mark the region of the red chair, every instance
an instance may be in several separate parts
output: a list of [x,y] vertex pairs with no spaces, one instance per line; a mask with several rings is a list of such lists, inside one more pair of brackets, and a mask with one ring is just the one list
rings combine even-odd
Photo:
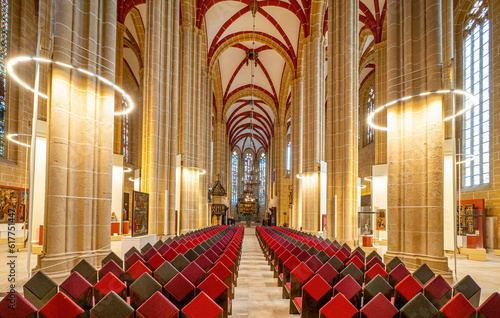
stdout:
[[192,262],[181,272],[193,285],[197,286],[204,280],[206,276],[206,272],[198,265],[194,262]]
[[136,318],[179,318],[179,309],[173,305],[161,292],[157,292],[143,303],[136,311]]
[[411,274],[402,263],[398,265],[393,269],[393,270],[389,272],[389,283],[394,287],[405,278],[410,275],[411,277]]
[[166,284],[163,288],[163,292],[164,296],[168,299],[178,308],[182,308],[192,301],[196,295],[197,290],[195,286],[183,275],[179,273]]
[[480,305],[477,311],[477,317],[480,318],[497,318],[499,317],[500,309],[500,294],[496,292],[495,292],[486,300]]
[[157,253],[151,257],[148,261],[147,264],[149,268],[153,271],[154,271],[160,267],[166,260],[158,253]]
[[463,294],[459,293],[459,294],[455,295],[452,299],[441,308],[440,311],[443,315],[443,317],[448,318],[476,318],[476,310],[465,297]]
[[187,305],[182,309],[182,317],[187,318],[223,318],[223,309],[212,300],[208,295],[202,292],[197,296]]
[[[376,263],[369,269],[366,271],[365,276],[365,284],[369,283],[370,281],[378,275],[379,275],[383,278],[386,279],[386,278],[388,274],[380,264]],[[372,259],[378,259],[376,257]]]
[[433,304],[435,308],[440,309],[451,299],[452,289],[451,287],[441,275],[437,275],[439,276],[434,277],[430,282],[425,285],[423,292],[424,296]]
[[352,276],[348,275],[339,281],[333,288],[334,295],[343,294],[357,309],[361,308],[361,304],[362,290],[361,286],[359,284]]
[[297,297],[294,299],[294,303],[301,314],[301,318],[314,318],[318,317],[320,309],[324,306],[331,300],[332,296],[332,288],[320,275],[316,275],[308,281],[303,287],[302,293],[302,297]]
[[295,314],[299,313],[296,305],[294,305],[294,301],[296,297],[300,297],[302,293],[302,288],[305,283],[312,277],[314,273],[306,264],[302,262],[296,267],[291,271],[290,278],[290,283],[286,283],[285,286],[289,293],[290,300],[289,313],[291,314]]
[[208,274],[214,274],[225,283],[228,288],[228,294],[229,298],[233,299],[234,297],[234,288],[232,278],[232,274],[230,270],[221,263],[218,263],[208,271]]
[[359,317],[359,312],[357,308],[342,294],[338,294],[332,298],[327,304],[320,309],[320,313],[319,318],[352,318]]
[[80,307],[85,310],[89,310],[93,305],[93,286],[84,278],[77,272],[73,272],[59,287],[59,290],[64,293],[76,304]]
[[227,318],[231,304],[230,300],[228,296],[228,289],[225,283],[221,280],[214,274],[210,274],[198,287],[199,291],[205,293],[216,303],[224,310],[223,317]]
[[101,279],[99,281],[94,287],[94,292],[95,302],[97,303],[106,296],[112,291],[116,293],[119,296],[126,301],[127,299],[127,287],[124,282],[119,279],[111,272],[110,272]]
[[283,285],[282,292],[282,298],[284,299],[288,299],[289,297],[289,287],[287,290],[286,284],[290,282],[290,274],[293,269],[300,264],[300,262],[295,255],[291,255],[284,263],[283,266],[282,287]]
[[129,256],[129,257],[125,259],[125,270],[128,270],[131,266],[135,264],[135,262],[140,261],[144,263],[145,261],[138,253],[134,252],[134,253]]
[[129,268],[124,276],[128,286],[129,286],[143,274],[146,273],[150,275],[151,275],[152,271],[143,263],[139,261],[136,262],[136,263]]
[[360,310],[361,318],[395,318],[399,316],[399,312],[397,308],[395,308],[393,304],[381,293],[379,293],[363,306],[364,307]]
[[410,274],[399,283],[395,287],[395,299],[394,304],[396,308],[400,309],[415,296],[422,291],[422,287]]
[[[13,294],[9,293],[0,301],[0,309],[1,317],[6,318],[37,318],[37,308],[16,291],[15,290]],[[11,307],[14,303],[15,305],[12,309]]]
[[39,317],[42,318],[65,317],[66,318],[75,318],[84,313],[85,311],[72,301],[65,293],[59,292],[39,311]]
[[119,279],[123,281],[125,281],[124,276],[124,272],[122,268],[113,260],[109,260],[99,271],[99,280],[103,278],[107,273],[112,273]]
[[320,275],[332,288],[339,280],[339,274],[331,264],[327,263],[325,263],[321,268],[316,271],[316,274]]

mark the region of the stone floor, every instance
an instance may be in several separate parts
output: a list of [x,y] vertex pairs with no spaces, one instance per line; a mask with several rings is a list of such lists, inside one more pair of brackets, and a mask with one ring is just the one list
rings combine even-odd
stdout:
[[260,317],[297,317],[297,315],[289,315],[289,300],[281,298],[282,288],[277,286],[277,280],[273,277],[273,273],[268,265],[263,253],[259,246],[254,227],[245,227],[241,258],[239,270],[238,285],[235,289],[235,297],[233,301],[233,316]]
[[[297,317],[297,315],[288,315],[289,300],[281,300],[281,288],[276,286],[276,281],[259,246],[255,233],[255,223],[251,228],[245,227],[241,261],[238,280],[238,285],[235,289],[235,298],[233,302],[233,317],[241,316],[250,317]],[[482,287],[481,300],[482,302],[494,292],[500,292],[500,257],[488,252],[486,262],[470,261],[460,254],[457,260],[458,280],[468,274]],[[0,247],[0,297],[4,297],[8,291],[10,283],[8,282],[9,268],[7,264],[9,255],[6,245]],[[22,293],[22,286],[27,280],[27,255],[25,251],[16,252],[16,290]],[[121,241],[111,241],[111,249],[120,256]],[[450,269],[454,269],[453,255],[448,255]],[[32,266],[36,266],[37,256],[33,255],[31,261]]]

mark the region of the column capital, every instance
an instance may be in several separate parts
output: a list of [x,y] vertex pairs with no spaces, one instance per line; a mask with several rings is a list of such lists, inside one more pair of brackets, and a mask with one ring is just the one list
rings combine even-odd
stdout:
[[124,33],[126,32],[127,28],[124,24],[118,21],[117,22],[116,27],[118,28],[116,29]]

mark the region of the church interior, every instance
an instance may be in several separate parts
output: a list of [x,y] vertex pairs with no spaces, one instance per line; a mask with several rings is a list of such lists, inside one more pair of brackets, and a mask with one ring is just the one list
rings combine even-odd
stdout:
[[204,318],[236,316],[270,317],[500,317],[500,162],[500,87],[500,15],[500,0],[96,0],[0,0],[0,266],[0,317],[179,317]]

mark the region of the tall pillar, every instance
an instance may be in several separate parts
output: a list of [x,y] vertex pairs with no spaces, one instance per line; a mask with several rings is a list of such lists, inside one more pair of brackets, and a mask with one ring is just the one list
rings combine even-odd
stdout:
[[196,6],[194,0],[184,0],[181,2],[182,8],[182,20],[180,48],[181,64],[180,77],[183,84],[180,88],[180,109],[179,120],[180,124],[179,135],[179,153],[182,157],[181,162],[181,169],[180,218],[180,232],[184,233],[198,229],[200,214],[204,214],[206,210],[205,205],[200,206],[200,199],[203,203],[203,196],[201,195],[203,180],[208,180],[208,176],[200,171],[206,171],[203,167],[203,150],[207,141],[203,138],[205,134],[204,127],[207,119],[202,115],[205,110],[201,99],[205,99],[207,86],[203,79],[203,75],[206,71],[206,56],[202,49],[204,33],[195,26],[195,14]]
[[292,81],[291,92],[291,154],[291,171],[290,175],[293,192],[292,202],[293,207],[291,223],[291,227],[295,229],[300,229],[302,226],[301,180],[297,176],[302,170],[302,159],[303,125],[303,79],[299,77]]
[[[387,109],[388,137],[388,211],[387,215],[388,241],[388,250],[385,256],[386,261],[397,256],[410,268],[414,268],[425,262],[432,269],[451,279],[448,262],[443,249],[443,186],[444,152],[443,108],[442,97],[437,95],[430,95],[398,103]],[[442,88],[442,43],[441,0],[404,2],[388,0],[388,21],[387,37],[388,101],[406,96]]]
[[[374,45],[375,59],[376,63],[375,72],[375,108],[379,107],[383,105],[387,102],[387,43],[385,39],[384,40]],[[387,132],[384,130],[375,130],[375,165],[383,164],[387,164]],[[384,109],[377,117],[375,123],[380,126],[385,127],[387,126],[387,111]],[[367,122],[361,122],[362,125],[367,125]]]
[[286,174],[286,138],[287,128],[286,123],[276,117],[275,128],[274,127],[275,134],[276,156],[276,166],[275,170],[277,183],[277,196],[278,200],[277,205],[277,225],[283,225],[284,222],[289,223],[288,200],[289,202],[288,193],[289,193],[288,186],[289,183]]
[[[51,79],[51,91],[50,106],[48,110],[47,173],[46,203],[44,224],[45,228],[43,250],[38,259],[38,268],[53,277],[64,277],[83,258],[87,260],[94,266],[99,267],[102,259],[110,250],[111,191],[112,179],[112,154],[113,140],[108,137],[113,135],[114,92],[112,87],[82,73],[69,71],[68,68],[53,64]],[[107,0],[90,4],[83,0],[70,1],[58,1],[52,6],[54,51],[53,58],[58,61],[81,67],[89,71],[99,74],[110,81],[114,82],[117,7],[115,1]],[[99,39],[99,47],[95,42],[87,41],[88,38]]]
[[[328,35],[329,42],[328,49],[327,111],[326,160],[328,165],[327,214],[327,230],[329,238],[336,238],[349,244],[354,244],[357,240],[357,194],[358,140],[357,133],[358,117],[357,113],[358,103],[358,11],[358,1],[353,0],[343,1],[329,0],[328,24],[329,22]],[[337,208],[335,212],[335,197]]]
[[[302,173],[301,180],[301,204],[302,220],[301,224],[305,232],[316,233],[320,230],[320,202],[321,198],[320,181],[321,166],[320,162],[324,160],[324,131],[323,129],[325,99],[324,92],[324,77],[325,41],[320,31],[316,31],[303,40],[303,56],[302,61],[303,65],[302,110],[302,118],[297,118],[293,117],[292,121],[295,119],[302,120],[302,149],[301,155],[302,164],[298,173]],[[299,155],[298,151],[294,150],[294,155]]]
[[168,2],[157,0],[150,0],[147,5],[147,16],[144,70],[143,131],[142,136],[141,191],[149,193],[149,233],[164,234],[173,234],[175,227],[175,174],[177,147],[177,134],[179,63],[179,5],[178,1]]
[[[115,70],[115,82],[118,86],[122,86],[123,76],[123,55],[124,35],[126,31],[125,25],[120,22],[116,22],[116,47]],[[122,154],[122,116],[115,116],[114,121],[114,134],[113,153],[118,154]],[[115,94],[115,111],[122,111],[122,102],[121,95],[118,91]],[[138,105],[139,101],[136,102]]]

